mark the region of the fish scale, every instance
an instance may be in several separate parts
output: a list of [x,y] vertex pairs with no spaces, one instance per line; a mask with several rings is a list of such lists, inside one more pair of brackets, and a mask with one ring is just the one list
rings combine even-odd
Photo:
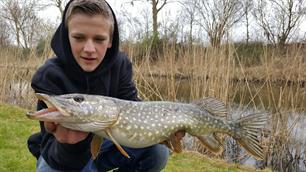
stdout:
[[[164,105],[159,103],[152,105],[146,108],[146,105],[142,106],[141,104],[135,104],[135,106],[126,105],[126,107],[124,102],[118,101],[117,104],[119,104],[120,109],[123,109],[120,114],[119,123],[123,123],[125,125],[116,125],[112,127],[113,133],[114,138],[119,142],[124,142],[128,136],[126,145],[130,147],[149,146],[157,142],[160,142],[169,137],[173,130],[185,130],[184,125],[179,121],[188,121],[182,118],[184,116],[176,116],[179,118],[178,123],[173,120],[175,116],[171,115],[167,115],[167,111],[172,110],[177,112],[178,106],[169,105],[169,109],[166,109]],[[140,146],[139,144],[139,140],[143,140]],[[131,113],[134,111],[140,113]],[[120,134],[116,132],[124,133],[125,134]],[[160,120],[164,118],[166,120]],[[164,113],[159,113],[161,111]],[[141,116],[141,118],[137,117]]]
[[[193,103],[184,103],[164,101],[146,101],[140,102],[123,100],[104,96],[80,94],[69,94],[57,96],[52,96],[36,93],[37,97],[46,103],[48,108],[52,109],[52,113],[49,113],[48,109],[43,111],[28,113],[27,116],[32,119],[57,122],[61,125],[67,128],[88,132],[92,132],[100,137],[112,140],[122,154],[128,157],[128,155],[121,146],[121,145],[133,148],[144,148],[165,141],[170,141],[173,151],[181,152],[181,143],[170,138],[176,131],[182,130],[199,139],[200,142],[210,150],[216,153],[222,152],[222,144],[221,140],[215,133],[223,133],[232,137],[241,145],[245,148],[248,153],[258,159],[263,159],[263,150],[260,144],[259,137],[253,135],[259,133],[264,126],[268,118],[267,113],[252,114],[241,118],[236,121],[230,121],[226,119],[227,115],[227,111],[225,105],[220,101],[214,98],[204,98]],[[56,113],[53,109],[57,109]]]

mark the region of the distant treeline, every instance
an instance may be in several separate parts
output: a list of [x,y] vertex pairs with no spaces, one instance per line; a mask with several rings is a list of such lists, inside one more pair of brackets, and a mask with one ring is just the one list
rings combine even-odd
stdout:
[[[306,1],[302,0],[279,1],[273,0],[220,0],[216,1],[208,0],[178,0],[174,2],[165,0],[131,0],[119,9],[114,5],[113,7],[119,22],[122,42],[145,43],[150,44],[150,50],[157,51],[160,46],[160,40],[166,40],[170,42],[193,45],[206,44],[213,47],[217,47],[240,40],[248,44],[252,42],[265,42],[270,45],[279,46],[284,46],[289,43],[305,40],[305,31],[300,30],[305,17]],[[58,23],[52,23],[37,13],[42,12],[51,6],[57,7],[58,14],[62,13],[67,0],[2,0],[0,3],[0,46],[16,45],[20,48],[27,49],[33,49],[38,46],[37,52],[42,53],[42,48],[55,30]],[[176,8],[176,15],[167,15],[167,11],[172,8],[173,4]],[[138,15],[132,15],[131,9],[139,9]],[[144,3],[148,3],[146,9],[142,9]]]

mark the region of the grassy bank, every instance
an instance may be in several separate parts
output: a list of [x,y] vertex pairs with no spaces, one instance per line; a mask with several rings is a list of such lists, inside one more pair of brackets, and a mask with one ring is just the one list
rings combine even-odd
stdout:
[[29,152],[27,148],[27,139],[30,134],[38,130],[38,125],[36,121],[27,120],[25,115],[26,111],[20,108],[12,106],[0,104],[0,153],[1,151],[0,158],[0,171],[28,172],[32,172],[35,168],[35,164],[36,160]]
[[267,169],[265,170],[257,170],[253,168],[245,166],[234,164],[229,164],[224,161],[225,160],[216,159],[212,159],[208,158],[205,156],[196,152],[183,152],[185,153],[177,154],[173,154],[170,158],[168,163],[164,171],[162,172],[245,172],[256,171],[267,172],[272,171]]
[[[25,117],[26,110],[13,106],[1,104],[0,105],[0,171],[28,172],[35,172],[35,165],[36,161],[34,157],[30,154],[27,148],[26,141],[29,135],[34,132],[39,130],[38,125],[36,121],[31,121]],[[221,172],[254,171],[255,169],[237,165],[233,164],[228,164],[221,160],[213,159],[209,159],[204,156],[197,153],[183,153],[181,154],[175,154],[171,156],[164,172],[195,172],[200,171]]]

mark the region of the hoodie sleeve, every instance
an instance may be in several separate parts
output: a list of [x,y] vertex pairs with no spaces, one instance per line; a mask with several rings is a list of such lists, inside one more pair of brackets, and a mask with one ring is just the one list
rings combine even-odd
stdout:
[[[54,136],[46,131],[43,122],[40,122],[41,130],[41,135],[43,136],[42,147],[42,155],[44,158],[52,168],[60,170],[81,170],[86,164],[90,158],[91,156],[89,148],[90,143],[92,138],[90,134],[85,140],[84,140],[75,144],[64,144],[57,141]],[[40,110],[40,107],[45,107],[45,104],[39,100],[38,105],[38,110]]]
[[[53,134],[46,132],[44,126],[43,122],[40,122],[42,139],[41,142],[41,153],[44,158],[49,165],[53,168],[59,170],[72,170],[78,171],[82,169],[86,164],[91,157],[90,148],[89,148],[92,136],[90,135],[84,140],[75,144],[64,144],[57,141]],[[57,73],[58,71],[53,68],[49,66],[48,68],[39,69],[32,79],[32,87],[36,93],[37,92],[44,93],[54,95],[62,94],[65,92],[64,88],[60,86],[62,81],[63,81],[62,76]],[[44,103],[38,100],[37,109],[38,111],[46,107]]]

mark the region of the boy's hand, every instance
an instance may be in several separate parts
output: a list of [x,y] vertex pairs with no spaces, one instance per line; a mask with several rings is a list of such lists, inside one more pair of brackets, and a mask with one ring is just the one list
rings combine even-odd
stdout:
[[185,135],[185,131],[179,130],[181,131],[178,131],[171,135],[169,139],[162,142],[161,143],[161,144],[165,144],[168,148],[175,152],[180,153],[178,152],[182,152],[183,148],[181,142],[182,139]]
[[181,140],[185,135],[185,131],[178,131],[174,134],[177,140]]
[[59,124],[52,122],[44,122],[44,124],[46,131],[53,134],[57,140],[58,141],[61,143],[71,144],[75,144],[85,139],[89,134],[90,133],[68,129],[59,125]]

